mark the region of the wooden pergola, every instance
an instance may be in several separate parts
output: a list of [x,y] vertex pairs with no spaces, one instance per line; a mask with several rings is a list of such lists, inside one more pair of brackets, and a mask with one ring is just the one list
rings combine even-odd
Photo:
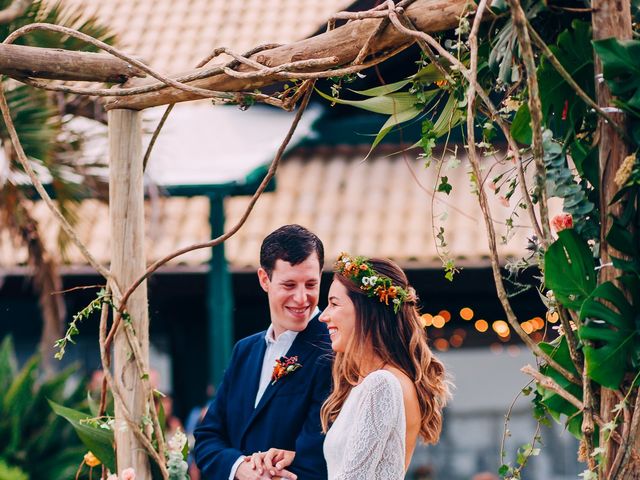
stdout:
[[[17,32],[9,36],[0,47],[0,73],[35,86],[44,87],[38,79],[73,80],[110,83],[127,81],[127,87],[137,88],[127,96],[118,96],[118,89],[103,94],[114,97],[104,105],[108,112],[110,185],[109,196],[112,252],[110,271],[101,270],[113,283],[117,312],[115,325],[125,312],[132,328],[115,328],[113,373],[112,386],[121,396],[116,402],[115,436],[118,473],[129,467],[135,468],[138,479],[150,479],[148,455],[150,441],[132,428],[141,425],[149,411],[148,380],[149,331],[147,305],[146,279],[158,265],[145,266],[143,166],[141,111],[147,108],[210,97],[242,102],[256,89],[287,79],[312,79],[353,73],[391,57],[416,41],[424,45],[425,38],[410,33],[445,31],[456,27],[462,14],[470,12],[468,0],[404,0],[396,4],[388,2],[361,15],[356,12],[343,12],[332,20],[349,20],[344,25],[303,41],[271,48],[266,47],[235,58],[236,62],[223,68],[201,67],[173,77],[162,77],[140,62],[124,58],[112,49],[105,48],[111,55],[11,46]],[[628,3],[616,9],[610,0],[592,2],[595,38],[618,36],[622,25],[631,24],[624,16],[630,11]],[[609,182],[620,163],[624,141],[606,124],[601,134],[601,152],[602,178]],[[6,123],[11,122],[6,103],[2,97],[2,112]],[[21,35],[44,26],[35,24],[22,28]],[[599,104],[608,105],[609,101],[602,91],[598,91]],[[12,140],[16,151],[22,151],[14,130]],[[222,242],[232,231],[217,239]],[[129,336],[132,329],[136,333],[132,340]],[[218,244],[212,241],[202,247]],[[598,90],[606,90],[603,82]],[[145,74],[156,79],[142,78]]]
[[[411,45],[414,40],[394,28],[381,29],[379,18],[359,19],[353,15],[346,24],[315,37],[288,45],[262,50],[247,57],[249,62],[238,64],[233,71],[209,71],[204,67],[170,77],[181,83],[170,85],[147,78],[141,66],[110,54],[77,52],[12,45],[6,41],[0,45],[0,73],[39,87],[38,79],[115,83],[127,83],[126,87],[146,87],[149,91],[127,96],[115,96],[104,104],[108,114],[109,160],[109,204],[112,246],[110,276],[121,292],[133,285],[137,287],[126,300],[126,312],[133,328],[139,348],[134,354],[144,370],[140,372],[135,368],[125,329],[119,328],[116,332],[113,345],[113,380],[122,393],[122,405],[116,401],[116,424],[115,433],[118,472],[133,466],[139,479],[150,479],[148,456],[139,439],[129,428],[120,428],[127,412],[139,426],[149,407],[144,387],[149,359],[149,324],[145,275],[143,159],[141,124],[141,112],[147,108],[199,99],[208,96],[184,89],[184,85],[214,92],[230,92],[229,98],[242,101],[243,94],[293,76],[282,67],[293,69],[300,78],[331,68],[340,72],[342,67],[352,64],[364,47],[373,61],[369,63],[359,61],[354,70],[363,69]],[[460,15],[468,6],[467,0],[418,0],[408,3],[406,14],[417,29],[428,32],[448,30],[456,26]],[[212,224],[219,227],[213,234],[222,234],[221,213],[220,208],[211,211]],[[225,270],[224,256],[213,253],[211,269]],[[231,338],[219,329],[214,334]],[[225,357],[228,352],[221,351],[216,354]]]

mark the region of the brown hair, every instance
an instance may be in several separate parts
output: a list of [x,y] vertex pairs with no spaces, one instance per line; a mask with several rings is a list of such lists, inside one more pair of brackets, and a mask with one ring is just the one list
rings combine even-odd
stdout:
[[[351,389],[358,383],[361,376],[359,362],[368,347],[387,364],[399,369],[412,380],[416,389],[422,418],[421,422],[420,435],[425,442],[434,444],[438,441],[442,427],[442,411],[449,397],[449,383],[446,377],[443,364],[434,357],[428,345],[425,333],[417,311],[415,294],[401,305],[398,313],[394,313],[393,307],[368,296],[351,280],[337,273],[333,277],[347,288],[349,297],[355,306],[356,318],[354,334],[350,339],[344,353],[336,353],[332,371],[333,381],[333,390],[322,406],[320,414],[323,431],[327,431],[331,423],[335,421]],[[413,292],[403,271],[393,261],[373,258],[368,260],[377,273],[390,278],[394,284]]]

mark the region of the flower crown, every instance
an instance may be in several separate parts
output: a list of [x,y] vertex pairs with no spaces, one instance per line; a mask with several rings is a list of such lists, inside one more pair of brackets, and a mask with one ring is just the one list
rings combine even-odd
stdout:
[[402,287],[393,284],[393,282],[390,278],[377,273],[365,257],[352,257],[346,253],[341,253],[334,265],[334,272],[338,273],[354,282],[362,290],[366,293],[368,297],[376,297],[381,301],[388,305],[391,298],[394,312],[397,313],[401,304],[409,300],[412,296],[408,290]]

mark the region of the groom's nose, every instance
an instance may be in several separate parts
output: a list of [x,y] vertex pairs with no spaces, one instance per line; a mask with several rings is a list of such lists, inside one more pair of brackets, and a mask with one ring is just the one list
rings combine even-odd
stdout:
[[305,302],[307,291],[305,285],[300,285],[295,289],[294,294],[294,301],[301,304]]

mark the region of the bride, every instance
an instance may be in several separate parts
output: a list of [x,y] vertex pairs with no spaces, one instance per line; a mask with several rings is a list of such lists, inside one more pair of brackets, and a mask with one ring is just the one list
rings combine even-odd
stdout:
[[[327,463],[329,480],[403,480],[419,436],[427,443],[437,443],[442,425],[442,410],[449,396],[449,386],[442,363],[431,354],[417,309],[415,293],[403,271],[393,261],[382,259],[369,259],[342,254],[334,266],[334,279],[329,292],[328,305],[319,319],[328,326],[335,357],[333,368],[333,390],[321,409],[320,416],[325,437],[324,454]],[[263,464],[274,477],[294,460],[295,452],[272,449],[259,457],[247,460]]]

